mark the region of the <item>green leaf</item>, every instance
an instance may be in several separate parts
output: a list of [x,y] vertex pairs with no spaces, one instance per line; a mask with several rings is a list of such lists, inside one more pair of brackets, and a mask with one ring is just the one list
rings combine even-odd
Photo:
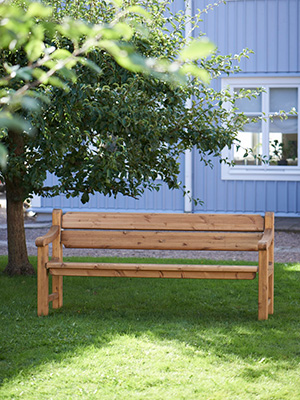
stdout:
[[31,126],[30,126],[29,122],[15,115],[10,114],[12,113],[2,112],[0,110],[0,128],[4,128],[14,130],[21,132],[25,131],[29,131]]
[[200,79],[205,83],[209,84],[211,80],[211,76],[210,75],[205,69],[197,67],[196,65],[192,64],[184,64],[180,69],[181,72],[185,74],[192,75]]
[[37,40],[39,40],[43,41],[44,39],[44,29],[42,25],[38,24],[32,27],[32,32],[34,36]]
[[84,204],[88,202],[89,200],[89,194],[86,192],[85,191],[82,195],[81,200],[82,203]]
[[25,96],[23,98],[22,96],[21,103],[22,107],[28,110],[33,111],[38,111],[40,108],[39,102],[35,99],[31,97]]
[[128,24],[123,22],[118,22],[113,28],[118,34],[126,40],[130,40],[132,38],[133,34],[133,30]]
[[44,6],[40,3],[34,2],[29,5],[28,10],[26,14],[29,17],[44,17],[42,18],[48,17],[52,15],[52,10],[50,7],[46,7]]
[[114,5],[118,7],[122,7],[123,3],[123,1],[121,0],[111,0],[111,1]]
[[30,81],[28,80],[32,79],[32,69],[31,69],[28,67],[24,67],[19,69],[16,74],[16,78],[23,79],[21,80]]
[[0,143],[0,165],[2,169],[5,169],[6,167],[7,161],[7,157],[8,153],[6,148]]
[[131,6],[126,9],[127,14],[128,13],[133,13],[138,14],[145,17],[147,20],[151,20],[152,18],[150,13],[146,11],[143,7],[139,6]]
[[31,39],[27,44],[25,47],[25,50],[27,54],[28,59],[33,62],[34,61],[38,59],[41,55],[45,47],[45,46],[42,40],[35,39]]
[[48,78],[47,73],[45,71],[40,68],[36,68],[32,70],[32,74],[34,78],[35,78],[41,82],[46,82]]
[[[52,53],[51,58],[54,60],[64,60],[65,62],[61,64],[61,68],[65,67],[69,69],[73,68],[76,64],[77,63],[76,59],[68,50],[64,49],[57,49]],[[56,64],[56,67],[60,66],[58,65],[60,64]],[[67,59],[67,63],[66,61]]]
[[47,83],[51,85],[62,89],[67,92],[69,92],[70,89],[67,84],[60,79],[56,77],[53,76],[48,79]]
[[61,68],[57,73],[65,80],[69,80],[75,83],[77,79],[76,73],[72,70],[65,67],[63,68]]
[[53,69],[56,65],[56,62],[54,60],[50,60],[46,62],[43,64],[43,65],[49,69]]
[[72,57],[72,55],[68,50],[64,49],[58,49],[54,51],[51,56],[54,59],[65,59],[71,57]]
[[101,73],[102,71],[100,67],[97,64],[90,60],[86,58],[82,57],[78,58],[78,60],[81,64],[87,66],[91,69],[97,73]]
[[206,57],[213,52],[216,48],[214,44],[207,39],[202,39],[200,40],[193,40],[182,50],[179,53],[181,60],[185,61],[190,60],[195,60]]

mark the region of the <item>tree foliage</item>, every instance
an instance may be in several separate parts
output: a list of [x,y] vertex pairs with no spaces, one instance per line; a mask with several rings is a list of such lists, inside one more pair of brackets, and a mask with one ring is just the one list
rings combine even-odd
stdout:
[[[158,175],[172,188],[178,188],[179,157],[182,152],[195,146],[207,161],[207,154],[218,155],[226,145],[231,145],[239,127],[236,116],[222,107],[223,102],[231,100],[228,92],[218,92],[207,85],[210,79],[234,71],[232,56],[220,56],[206,39],[197,38],[188,44],[184,34],[186,19],[184,13],[170,14],[168,7],[169,3],[156,0],[116,2],[115,7],[102,0],[84,2],[67,2],[63,8],[59,1],[49,1],[55,11],[52,19],[58,28],[50,38],[41,34],[37,48],[31,41],[18,51],[17,77],[21,77],[28,72],[28,61],[35,63],[30,73],[45,85],[34,93],[51,100],[43,103],[39,113],[32,107],[26,115],[26,121],[30,121],[34,129],[30,135],[24,134],[25,150],[20,159],[10,154],[6,178],[17,173],[22,174],[24,198],[32,193],[48,195],[55,195],[61,192],[71,196],[81,195],[82,202],[87,202],[90,194],[97,192],[112,195],[119,193],[137,197],[147,188],[158,188],[155,180]],[[48,55],[49,61],[42,64],[52,71],[61,61],[64,65],[59,71],[60,78],[51,76],[42,82],[43,75],[48,74],[40,66],[40,54],[45,51],[43,40],[48,41],[47,49],[57,49]],[[58,176],[58,182],[53,188],[42,186],[48,170]],[[95,46],[95,31],[83,20],[93,23],[104,36]],[[87,53],[87,58],[75,58],[83,47]],[[186,108],[186,100],[193,97],[192,107]],[[198,24],[200,16],[196,15],[192,21],[194,26]],[[26,105],[28,98],[32,94],[27,92]],[[67,14],[71,19],[63,19]],[[39,32],[35,24],[34,32]],[[204,58],[210,52],[210,58]],[[9,137],[4,137],[5,144]]]
[[[33,194],[53,196],[63,192],[68,196],[80,196],[83,203],[88,201],[90,195],[96,192],[115,196],[119,193],[134,197],[140,196],[146,188],[159,189],[158,176],[172,188],[179,188],[179,158],[185,150],[196,148],[205,162],[210,163],[210,157],[219,156],[226,145],[230,147],[245,120],[242,114],[236,115],[234,109],[222,107],[225,102],[234,104],[234,99],[228,91],[217,91],[209,85],[210,81],[224,74],[234,73],[238,68],[236,64],[240,57],[247,56],[247,50],[236,56],[221,56],[215,47],[202,34],[198,37],[185,38],[187,15],[182,11],[174,14],[170,10],[170,2],[166,0],[96,0],[76,1],[44,0],[43,4],[18,0],[0,1],[0,138],[2,145],[8,152],[7,162],[1,173],[7,185],[7,196],[11,205],[21,202]],[[201,10],[188,21],[193,33],[201,21]],[[57,183],[51,187],[44,186],[47,171],[57,176]],[[192,99],[191,105],[187,108],[187,99]]]
[[[0,124],[5,128],[2,132],[2,142],[10,149],[10,128],[22,136],[25,152],[17,156],[10,150],[8,165],[4,175],[5,179],[11,179],[17,174],[22,177],[23,198],[33,193],[51,195],[64,192],[74,196],[83,193],[82,201],[86,201],[90,192],[98,191],[107,194],[121,193],[136,196],[147,186],[153,187],[156,175],[160,174],[171,187],[177,187],[178,156],[184,147],[190,147],[197,141],[197,134],[192,139],[186,127],[188,119],[184,111],[186,99],[191,95],[199,79],[209,82],[209,75],[205,65],[197,66],[194,60],[211,52],[214,46],[206,40],[195,40],[185,47],[183,18],[177,16],[166,19],[158,1],[151,1],[147,11],[143,2],[115,2],[115,7],[103,1],[67,2],[63,9],[59,1],[49,1],[54,11],[37,3],[25,4],[26,13],[6,1],[2,5],[2,15],[6,15],[7,23],[2,23],[1,47],[7,50],[2,51],[1,108]],[[43,183],[48,169],[59,177],[59,184],[52,188],[44,188]],[[186,74],[196,74],[193,85],[187,84]],[[170,23],[177,28],[171,32],[165,25]]]

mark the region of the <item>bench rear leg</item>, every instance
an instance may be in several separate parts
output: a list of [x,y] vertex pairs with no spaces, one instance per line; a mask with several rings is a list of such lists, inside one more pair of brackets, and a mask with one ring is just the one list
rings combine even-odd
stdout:
[[269,292],[269,296],[268,294],[269,301],[268,312],[269,314],[273,314],[274,312],[274,240],[269,249],[269,264],[270,268],[269,283],[268,281],[269,287],[268,285]]
[[[54,299],[52,303],[52,306],[54,309],[61,308],[63,304],[63,276],[52,276],[52,292],[58,294],[58,298]],[[61,231],[59,235],[53,242],[52,253],[52,257],[56,259],[60,262],[62,262],[63,256],[61,238]],[[61,227],[62,219],[62,210],[53,210],[52,217],[53,225],[57,225]]]
[[274,271],[269,277],[268,285],[269,291],[268,302],[269,300],[268,309],[268,314],[273,314],[274,312]]
[[52,276],[52,293],[58,293],[58,298],[57,298],[53,300],[52,305],[53,309],[57,309],[62,307],[63,303],[63,277],[61,276]]
[[268,313],[269,305],[268,307],[269,289],[268,266],[268,250],[259,250],[259,267],[258,300],[258,320],[268,320]]
[[38,247],[38,272],[37,281],[38,285],[37,289],[38,293],[38,308],[37,312],[38,316],[44,316],[48,315],[49,311],[49,277],[48,272],[46,268],[46,264],[48,260],[48,246],[43,247]]

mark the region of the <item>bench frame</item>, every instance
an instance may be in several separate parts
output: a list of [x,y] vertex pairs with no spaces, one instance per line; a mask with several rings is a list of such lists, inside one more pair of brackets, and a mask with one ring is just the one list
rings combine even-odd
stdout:
[[[267,212],[263,218],[259,215],[213,214],[160,214],[138,213],[105,213],[73,212],[62,215],[62,210],[55,209],[52,214],[52,225],[48,233],[36,239],[38,250],[38,315],[48,315],[50,301],[55,310],[63,306],[63,276],[139,277],[150,278],[225,279],[254,279],[258,270],[258,320],[266,320],[274,311],[274,213]],[[63,246],[71,248],[155,249],[167,250],[258,251],[258,266],[219,265],[153,264],[97,263],[63,262]],[[52,274],[52,291],[49,295],[49,274]],[[49,260],[49,244],[52,244],[52,256]]]

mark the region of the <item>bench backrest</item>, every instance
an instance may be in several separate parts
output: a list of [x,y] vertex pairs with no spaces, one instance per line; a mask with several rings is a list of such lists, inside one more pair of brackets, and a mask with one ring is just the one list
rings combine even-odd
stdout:
[[65,247],[72,248],[143,249],[178,250],[238,250],[253,251],[258,250],[258,243],[265,228],[265,218],[259,215],[213,214],[167,214],[133,213],[73,212],[68,212],[62,216],[62,233],[61,240]]

